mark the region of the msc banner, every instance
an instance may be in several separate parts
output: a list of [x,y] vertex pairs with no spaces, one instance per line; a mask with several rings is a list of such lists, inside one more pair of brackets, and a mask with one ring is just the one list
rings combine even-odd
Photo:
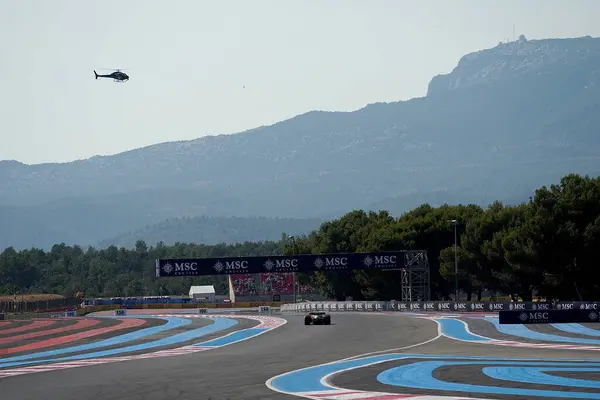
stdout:
[[[563,312],[559,315],[568,315],[567,312],[574,312],[570,315],[587,315],[584,320],[570,322],[589,322],[600,315],[600,302],[560,302],[556,304],[540,302],[479,302],[475,301],[469,302],[450,302],[439,301],[421,302],[383,301],[350,301],[344,302],[326,301],[324,302],[308,302],[292,304],[285,304],[280,307],[282,312],[303,312],[319,310],[332,311],[376,311],[415,312],[420,313],[424,312],[461,313],[500,313],[500,324],[506,318],[516,321],[526,317],[526,321],[542,321],[547,314],[551,318],[555,318],[555,312]],[[539,322],[503,322],[507,323],[541,323]],[[576,318],[559,316],[558,318]],[[553,314],[546,313],[553,310]],[[502,317],[503,313],[509,317]]]
[[361,269],[396,269],[405,267],[404,252],[380,252],[376,253],[341,253],[329,254],[257,257],[237,257],[190,259],[164,259],[156,260],[156,277],[163,277],[240,274],[302,272],[319,271],[347,271]]
[[598,322],[599,313],[593,310],[577,309],[573,309],[569,310],[545,310],[509,311],[499,311],[499,324],[536,324],[559,323],[575,323]]

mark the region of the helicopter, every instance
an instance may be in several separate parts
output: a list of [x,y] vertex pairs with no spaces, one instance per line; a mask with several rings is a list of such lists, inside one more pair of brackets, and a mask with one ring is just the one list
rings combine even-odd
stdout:
[[94,69],[95,79],[102,78],[111,78],[116,82],[125,82],[129,80],[129,76],[121,70],[119,69],[114,70],[116,71],[109,74],[103,75],[99,75]]

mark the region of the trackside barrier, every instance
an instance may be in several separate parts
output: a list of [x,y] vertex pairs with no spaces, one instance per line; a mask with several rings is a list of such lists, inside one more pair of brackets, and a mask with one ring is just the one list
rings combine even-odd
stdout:
[[[280,302],[241,302],[237,303],[200,303],[203,308],[256,308],[260,306],[268,306],[273,308],[279,307],[283,304]],[[177,304],[171,303],[160,303],[147,304],[126,305],[128,309],[170,309],[174,308],[191,309],[197,309],[199,305],[198,303]],[[90,313],[105,311],[110,311],[121,308],[121,304],[113,304],[109,305],[87,306],[78,310],[77,315],[84,315]]]
[[506,311],[499,311],[499,324],[537,324],[560,323],[600,323],[600,316],[598,312],[594,310],[580,309],[566,310],[563,309],[559,310],[548,310]]
[[283,304],[280,312],[295,313],[303,313],[313,311],[321,311],[342,312],[346,311],[359,312],[375,312],[379,311],[396,312],[441,312],[458,313],[511,311],[532,310],[536,311],[555,310],[597,310],[600,314],[600,302],[559,302],[555,303],[535,302],[449,302],[440,301],[420,302],[351,301],[342,302],[332,301],[328,302],[307,302],[292,304]]
[[63,313],[64,317],[75,317],[77,316],[77,312],[75,311],[67,311]]
[[22,296],[17,296],[11,300],[7,300],[4,296],[4,300],[0,300],[0,312],[7,315],[11,313],[25,314],[30,313],[36,313],[63,312],[62,308],[75,307],[79,305],[82,300],[76,297],[66,298],[40,299],[46,296],[43,295],[26,295]]
[[198,308],[197,310],[197,314],[207,314],[208,310],[205,308]]
[[5,319],[4,313],[0,313],[0,321],[6,320]]
[[126,316],[127,314],[127,309],[115,309],[113,313],[115,317],[116,316]]
[[261,313],[270,313],[271,311],[271,307],[269,306],[259,306],[258,308],[258,312]]
[[49,314],[49,318],[59,318],[63,317],[63,314],[54,313],[50,313],[52,314]]

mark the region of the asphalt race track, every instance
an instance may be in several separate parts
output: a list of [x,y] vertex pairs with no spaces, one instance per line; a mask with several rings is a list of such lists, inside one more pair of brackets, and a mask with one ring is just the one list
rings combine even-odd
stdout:
[[100,400],[271,399],[422,399],[600,399],[600,328],[599,324],[521,325],[499,325],[496,315],[452,315],[400,313],[333,313],[331,326],[304,326],[302,315],[259,314],[255,311],[210,313],[201,315],[172,310],[130,311],[128,316],[114,317],[107,313],[80,318],[63,318],[27,321],[3,321],[0,325],[0,396],[1,400],[54,399]]

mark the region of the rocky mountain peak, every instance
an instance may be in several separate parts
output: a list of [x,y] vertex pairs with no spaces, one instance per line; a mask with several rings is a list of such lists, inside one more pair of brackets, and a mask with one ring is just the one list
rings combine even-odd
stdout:
[[[564,39],[529,40],[522,34],[517,41],[505,43],[499,43],[496,47],[475,52],[463,56],[454,70],[448,74],[439,75],[433,78],[429,84],[427,96],[433,96],[455,90],[515,77],[531,73],[550,73],[554,70],[565,68],[574,69],[584,67],[589,71],[589,67],[595,65],[595,70],[600,70],[600,38],[585,37]],[[595,78],[590,84],[597,83]]]

